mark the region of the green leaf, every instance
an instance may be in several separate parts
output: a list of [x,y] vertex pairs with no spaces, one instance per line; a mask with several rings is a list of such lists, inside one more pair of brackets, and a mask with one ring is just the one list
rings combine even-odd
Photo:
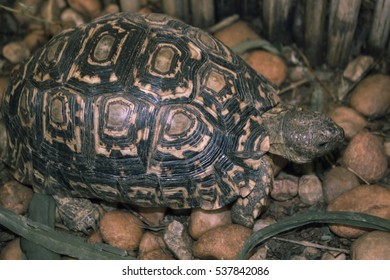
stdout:
[[308,213],[299,214],[283,219],[278,222],[253,233],[245,243],[238,256],[238,259],[246,259],[254,248],[266,240],[281,233],[309,224],[318,223],[339,224],[384,231],[390,231],[390,220],[389,220],[366,214],[353,212],[306,212]]
[[126,251],[106,244],[87,244],[83,238],[62,232],[58,232],[51,228],[40,223],[34,222],[23,216],[18,215],[7,209],[1,206],[0,207],[0,225],[4,226],[16,234],[59,254],[81,259],[97,259],[101,260],[116,259],[135,259],[128,255]]

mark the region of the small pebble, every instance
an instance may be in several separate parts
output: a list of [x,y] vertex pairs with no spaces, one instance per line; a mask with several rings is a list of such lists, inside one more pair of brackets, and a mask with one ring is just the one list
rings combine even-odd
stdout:
[[243,55],[243,58],[257,73],[262,75],[276,85],[279,86],[283,83],[287,76],[287,72],[288,72],[286,64],[282,58],[277,55],[271,53],[266,51],[259,50],[255,50]]
[[259,219],[255,222],[253,229],[253,232],[255,232],[264,228],[271,225],[276,223],[276,220],[274,218],[270,217],[265,217],[267,218]]
[[316,259],[321,255],[321,251],[319,249],[312,247],[306,247],[303,251],[303,256],[308,259]]
[[60,16],[61,22],[65,29],[66,28],[73,27],[81,25],[85,23],[85,20],[81,14],[74,10],[70,8],[66,8],[68,9],[63,10]]
[[24,41],[27,46],[30,50],[32,52],[36,50],[40,47],[44,45],[43,44],[47,42],[47,38],[43,30],[42,29],[40,30],[35,30],[25,36]]
[[102,10],[102,15],[106,15],[114,13],[116,13],[120,12],[120,7],[116,4],[110,4],[106,6],[105,5],[103,12]]
[[270,195],[272,198],[278,201],[285,201],[290,199],[294,197],[298,194],[298,182],[299,178],[294,176],[287,176],[287,177],[274,180],[273,187],[271,190]]
[[379,137],[368,132],[360,132],[354,136],[348,144],[343,156],[342,160],[346,167],[352,170],[367,181],[371,183],[379,181],[385,174],[387,169],[388,164],[384,149],[383,140]]
[[66,1],[68,0],[53,0],[55,1],[57,6],[58,6],[58,8],[62,10],[63,9],[67,6],[67,5]]
[[263,245],[264,246],[261,246],[257,249],[256,250],[254,254],[248,259],[250,260],[266,260],[267,258],[268,249],[267,246]]
[[368,69],[372,64],[374,61],[373,57],[370,56],[360,55],[357,57],[348,64],[343,73],[343,76],[348,79],[354,82],[358,81],[362,76]]
[[336,108],[329,112],[329,117],[338,125],[343,128],[346,139],[350,139],[359,132],[363,130],[368,124],[367,120],[359,113],[353,109],[345,106],[341,106]]
[[356,87],[351,94],[350,104],[352,108],[359,112],[365,116],[372,118],[380,117],[385,115],[390,112],[390,76],[382,74],[375,74],[370,76],[369,76],[360,82]]
[[60,10],[58,6],[56,1],[44,1],[41,10],[40,14],[42,18],[46,21],[52,23],[50,24],[46,24],[45,26],[45,30],[48,35],[54,35],[62,31],[62,27],[58,22],[59,17],[60,13]]
[[88,236],[87,241],[87,242],[91,244],[95,244],[102,243],[103,241],[102,235],[101,235],[100,231],[96,231],[94,232]]
[[9,61],[14,64],[17,64],[22,62],[28,58],[29,58],[31,54],[30,50],[27,45],[24,41],[14,41],[4,46],[2,52],[4,57]]
[[299,185],[298,190],[299,196],[302,202],[306,204],[313,205],[319,202],[323,201],[323,195],[322,184],[318,177],[314,175],[303,175],[299,180]]
[[23,258],[23,254],[20,245],[20,238],[16,238],[8,243],[1,251],[0,254],[0,260],[22,260]]
[[[338,197],[327,207],[327,211],[346,211],[364,213],[369,214],[390,220],[390,189],[376,185],[360,185],[342,194]],[[334,233],[342,237],[351,238],[357,238],[367,231],[367,230],[350,226],[342,225],[331,225],[330,228]]]
[[142,227],[142,222],[135,216],[131,213],[117,210],[105,213],[103,217],[100,222],[100,232],[104,241],[111,245],[122,249],[127,250],[133,251],[138,249],[142,236],[144,231]]
[[138,209],[138,213],[145,218],[150,225],[156,225],[156,226],[160,225],[165,216],[165,213],[167,209],[166,207],[139,207]]
[[384,147],[385,153],[387,157],[390,157],[390,141],[389,139],[384,142]]
[[188,228],[189,233],[192,238],[197,239],[203,234],[209,230],[216,227],[224,225],[231,224],[232,223],[230,209],[229,207],[225,207],[215,210],[205,210],[198,208],[192,210],[190,217],[189,226],[189,230]]
[[68,3],[71,8],[85,16],[91,19],[98,17],[101,13],[102,9],[101,2],[98,0],[68,0]]
[[126,12],[135,12],[139,11],[141,5],[140,0],[120,0],[119,2],[121,10],[121,11]]
[[147,252],[141,256],[140,257],[141,260],[175,260],[175,259],[172,255],[165,251],[160,249],[155,249],[155,250]]
[[325,174],[323,181],[323,191],[325,202],[329,203],[343,193],[359,185],[360,185],[359,178],[358,180],[357,176],[344,167],[338,166],[333,168]]
[[322,255],[321,260],[346,260],[346,258],[347,258],[345,253],[337,252],[326,252]]
[[365,234],[354,241],[351,247],[351,253],[352,259],[357,260],[390,260],[390,232],[374,231]]
[[291,259],[292,260],[307,260],[307,258],[303,256],[297,255],[293,255]]
[[226,46],[231,47],[233,47],[239,44],[249,40],[253,40],[258,39],[260,38],[258,34],[245,22],[240,20],[221,30],[213,34],[216,38],[223,42]]
[[179,260],[190,260],[193,258],[191,250],[192,242],[191,238],[188,234],[187,228],[181,223],[177,221],[172,221],[167,227],[163,237],[165,242],[167,246],[172,252]]
[[209,230],[204,234],[194,243],[193,250],[194,256],[201,259],[212,259],[229,260],[236,259],[246,240],[248,239],[252,232],[252,230],[246,227],[236,224],[231,224],[229,225],[222,226]]
[[139,247],[139,254],[141,257],[145,254],[151,251],[159,249],[164,249],[167,247],[161,234],[148,231],[147,231],[143,234]]
[[18,214],[25,214],[27,211],[33,195],[32,189],[13,180],[7,182],[2,186],[0,188],[0,204],[4,207]]

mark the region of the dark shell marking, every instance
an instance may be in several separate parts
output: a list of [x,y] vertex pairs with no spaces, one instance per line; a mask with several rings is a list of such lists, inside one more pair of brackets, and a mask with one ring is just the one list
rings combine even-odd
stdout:
[[174,208],[201,207],[205,209],[219,208],[247,194],[269,174],[260,174],[260,156],[269,150],[269,138],[260,115],[279,103],[274,89],[263,77],[259,76],[225,46],[206,33],[169,17],[152,14],[146,17],[132,14],[120,14],[107,16],[82,27],[67,30],[56,36],[27,62],[12,79],[6,91],[2,109],[9,130],[7,164],[14,169],[16,178],[32,185],[40,192],[124,202],[142,206],[166,206]]

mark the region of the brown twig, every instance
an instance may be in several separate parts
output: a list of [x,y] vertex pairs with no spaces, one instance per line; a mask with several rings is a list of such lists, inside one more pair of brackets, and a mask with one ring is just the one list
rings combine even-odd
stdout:
[[323,249],[331,251],[335,251],[344,253],[349,254],[350,252],[349,250],[345,249],[338,248],[334,247],[327,246],[314,243],[307,241],[302,241],[292,240],[284,238],[278,237],[273,237],[274,240],[278,240],[280,241],[287,242],[304,246],[309,247],[311,247],[319,249]]
[[16,14],[20,14],[29,18],[43,23],[50,24],[57,24],[57,23],[43,19],[44,18],[37,17],[28,13],[27,13],[25,9],[19,10],[9,7],[5,6],[0,4],[0,9],[4,9],[5,10]]
[[347,167],[348,170],[354,174],[361,180],[366,184],[369,185],[371,184],[365,179],[357,172],[351,168],[349,167]]
[[281,89],[278,93],[279,95],[284,93],[288,91],[296,88],[310,81],[307,79],[303,79],[301,80],[300,80],[296,82],[292,83],[289,85]]
[[302,51],[295,45],[293,47],[297,52],[303,61],[303,62],[316,81],[318,82],[325,92],[331,96],[335,102],[339,101],[336,95],[332,92],[329,89],[316,74],[314,70],[311,66],[308,60]]

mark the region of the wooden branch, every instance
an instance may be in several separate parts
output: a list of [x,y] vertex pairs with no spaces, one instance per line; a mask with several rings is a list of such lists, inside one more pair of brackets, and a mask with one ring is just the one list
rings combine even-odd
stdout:
[[344,67],[348,61],[354,35],[356,29],[361,0],[332,0],[331,3],[329,19],[328,40],[327,62],[330,67]]
[[390,33],[390,1],[386,0],[377,0],[374,14],[373,19],[373,23],[372,25],[368,42],[370,48],[374,51],[383,51],[386,46],[386,42],[388,41]]

